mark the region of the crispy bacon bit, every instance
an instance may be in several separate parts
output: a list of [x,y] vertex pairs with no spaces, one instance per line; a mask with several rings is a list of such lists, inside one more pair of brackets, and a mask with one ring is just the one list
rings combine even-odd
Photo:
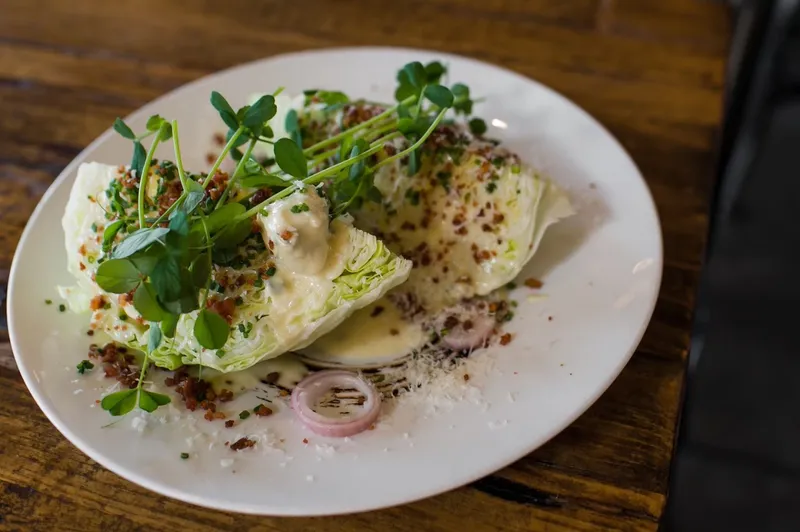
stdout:
[[273,414],[273,411],[269,408],[262,404],[257,407],[254,411],[255,415],[261,417],[265,417],[269,416]]
[[396,150],[395,146],[389,143],[385,143],[383,147],[384,150],[388,156],[392,156],[396,154],[397,150]]
[[406,221],[401,225],[401,229],[404,230],[413,231],[417,228],[416,227],[413,223]]
[[465,225],[454,231],[459,235],[466,235],[468,232],[467,226]]
[[394,336],[400,335],[399,334],[399,330],[393,328],[391,329],[390,330],[390,334]]
[[[218,398],[220,402],[229,402],[233,400],[233,392],[227,389],[222,389],[219,394]],[[210,390],[208,395],[213,394],[213,390]],[[214,399],[210,395],[209,399]]]
[[498,224],[502,223],[504,220],[504,214],[500,213],[495,213],[493,217],[493,223]]
[[267,244],[270,251],[273,251],[274,249],[274,242],[270,239]]
[[264,382],[268,384],[276,384],[280,378],[280,373],[278,372],[271,372],[265,377]]
[[465,373],[463,376],[463,380],[466,382],[468,382],[470,379],[470,375]]
[[215,298],[209,298],[205,305],[221,316],[230,324],[232,321],[233,316],[236,307],[235,298],[226,298],[222,300],[219,300]]
[[305,444],[308,444],[309,442],[307,438],[305,438],[301,441]]
[[532,278],[529,278],[524,281],[525,286],[526,286],[533,289],[538,289],[542,287],[543,283],[540,281],[536,279]]
[[468,331],[472,329],[474,325],[472,321],[471,320],[467,320],[463,322],[462,326],[465,331]]
[[376,317],[379,315],[384,311],[384,307],[380,306],[376,306],[372,311],[370,315],[372,317]]
[[210,165],[214,163],[217,157],[215,154],[209,152],[209,153],[206,154],[206,163]]
[[85,264],[81,262],[80,264],[79,262],[79,269],[80,271],[84,271],[86,268]]
[[459,320],[454,316],[448,316],[445,321],[444,323],[444,327],[448,329],[452,329],[457,326],[459,325]]
[[287,242],[291,241],[295,233],[287,229],[285,229],[279,235],[281,239]]
[[484,223],[481,227],[484,232],[492,232],[493,229],[492,228],[489,224]]
[[506,333],[501,336],[500,340],[500,344],[504,346],[509,344],[510,343],[512,339],[512,335],[510,333]]
[[97,295],[91,299],[90,304],[90,310],[95,311],[102,309],[106,304],[105,298],[101,295]]
[[234,426],[235,422],[234,420],[227,420],[225,423],[225,427],[227,428],[231,428]]
[[88,358],[97,359],[102,362],[105,375],[110,378],[116,378],[122,385],[132,389],[136,387],[138,383],[139,368],[133,366],[135,359],[134,355],[129,354],[124,346],[118,346],[112,343],[109,343],[101,348],[96,344],[92,344],[89,349]]
[[248,448],[255,447],[256,441],[248,439],[247,437],[243,437],[238,440],[229,446],[230,449],[234,451],[239,451]]
[[458,213],[454,217],[452,221],[453,225],[461,225],[465,223],[465,217],[462,213]]
[[250,199],[250,203],[254,206],[259,204],[269,198],[272,194],[271,188],[264,188],[256,191]]
[[213,137],[214,142],[219,146],[223,146],[225,143],[225,137],[223,134],[219,133],[215,133]]
[[166,183],[166,187],[163,193],[157,197],[159,209],[162,214],[181,196],[183,189],[179,180],[173,180],[173,181]]
[[87,252],[86,249],[85,244],[83,244],[79,247],[78,251],[80,255],[85,256]]
[[227,185],[229,178],[227,173],[218,170],[215,174],[206,190],[206,195],[216,201],[221,196]]

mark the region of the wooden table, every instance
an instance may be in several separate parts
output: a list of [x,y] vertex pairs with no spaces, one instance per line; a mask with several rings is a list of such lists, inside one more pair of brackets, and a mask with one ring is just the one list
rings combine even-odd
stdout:
[[638,163],[654,195],[663,224],[665,247],[664,280],[654,318],[635,356],[607,393],[582,417],[547,445],[515,464],[469,486],[415,504],[362,515],[313,519],[278,519],[241,516],[198,508],[157,496],[110,473],[79,452],[45,419],[16,373],[7,343],[0,355],[0,530],[350,530],[529,530],[654,530],[663,512],[684,382],[695,293],[704,245],[715,139],[718,132],[730,22],[725,7],[708,0],[409,0],[399,2],[358,1],[156,0],[0,0],[0,269],[7,275],[17,238],[38,199],[64,166],[117,117],[180,85],[233,64],[290,51],[341,45],[393,45],[432,48],[477,57],[515,70],[557,89],[593,114],[617,136]]

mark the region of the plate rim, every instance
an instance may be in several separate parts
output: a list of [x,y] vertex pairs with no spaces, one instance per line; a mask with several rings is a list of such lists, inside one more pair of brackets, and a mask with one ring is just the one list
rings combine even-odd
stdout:
[[49,401],[38,388],[35,377],[19,351],[15,331],[17,327],[11,303],[16,299],[15,280],[21,267],[17,251],[26,245],[33,227],[32,221],[40,216],[45,204],[54,193],[56,188],[83,162],[86,154],[108,140],[114,133],[110,126],[75,156],[50,185],[31,214],[17,244],[8,277],[7,308],[8,331],[13,355],[26,387],[49,422],[73,445],[90,458],[111,472],[145,489],[173,499],[205,508],[251,515],[274,516],[326,516],[345,515],[389,508],[412,503],[457,489],[498,471],[523,458],[546,444],[589,410],[617,379],[637,350],[650,323],[661,291],[664,263],[663,229],[658,209],[649,186],[637,164],[622,144],[603,124],[575,102],[549,86],[509,68],[473,57],[429,48],[382,46],[337,46],[308,49],[272,55],[235,65],[200,77],[177,87],[147,102],[125,117],[126,121],[135,120],[165,99],[190,90],[196,85],[268,62],[321,54],[376,53],[406,53],[440,57],[492,68],[537,86],[571,107],[603,132],[635,170],[641,182],[655,220],[657,232],[657,254],[653,258],[658,271],[653,281],[654,289],[646,306],[647,312],[627,354],[621,357],[605,381],[598,384],[596,391],[569,416],[562,417],[561,422],[551,428],[544,439],[526,447],[520,455],[508,455],[494,465],[478,470],[449,488],[420,489],[412,496],[398,502],[368,505],[360,509],[316,512],[312,511],[294,511],[291,507],[285,513],[274,507],[269,512],[258,506],[247,504],[217,504],[215,500],[177,489],[150,479],[96,452],[49,408]]

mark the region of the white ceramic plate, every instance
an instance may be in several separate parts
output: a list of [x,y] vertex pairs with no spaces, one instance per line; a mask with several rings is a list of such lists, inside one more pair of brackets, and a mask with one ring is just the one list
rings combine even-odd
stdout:
[[[62,314],[43,300],[57,298],[56,285],[69,283],[60,219],[79,163],[94,160],[112,164],[127,163],[131,145],[108,130],[89,146],[61,174],[37,207],[20,241],[11,272],[8,303],[11,340],[19,368],[30,391],[48,418],[71,442],[96,461],[132,482],[176,499],[223,510],[274,515],[318,515],[362,511],[409,502],[455,488],[501,468],[533,451],[571,423],[603,393],[623,368],[644,333],[656,300],[662,269],[661,231],[653,201],[634,163],[610,134],[582,110],[545,86],[506,70],[470,59],[426,51],[380,48],[324,50],[274,57],[202,78],[147,105],[126,119],[137,130],[143,130],[146,118],[155,113],[180,120],[182,145],[187,168],[203,169],[211,133],[220,123],[208,101],[211,90],[223,92],[236,108],[253,92],[270,91],[282,85],[291,95],[307,88],[340,89],[351,95],[392,101],[396,70],[411,60],[447,62],[451,82],[462,81],[486,101],[475,109],[490,125],[490,132],[568,189],[580,214],[549,229],[540,251],[520,278],[542,278],[547,299],[528,301],[531,290],[519,287],[513,295],[520,303],[509,329],[517,336],[510,345],[480,353],[468,384],[454,387],[454,403],[433,410],[424,400],[399,405],[374,429],[346,441],[316,437],[296,422],[286,406],[271,418],[251,418],[238,427],[196,437],[189,446],[191,417],[163,424],[151,419],[141,434],[131,428],[137,415],[103,429],[111,418],[94,404],[105,384],[96,376],[78,377],[74,365],[85,357],[89,339],[85,334],[88,317]],[[267,428],[276,445],[235,453],[222,443]],[[199,430],[208,432],[211,425],[197,416]],[[180,452],[192,452],[190,460],[180,460]]]

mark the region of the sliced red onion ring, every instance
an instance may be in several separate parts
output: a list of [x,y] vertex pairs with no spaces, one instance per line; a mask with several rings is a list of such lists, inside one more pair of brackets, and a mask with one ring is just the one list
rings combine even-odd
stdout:
[[[326,370],[314,373],[303,380],[294,388],[291,398],[291,405],[296,414],[305,425],[316,434],[333,437],[346,437],[362,432],[370,427],[375,421],[380,413],[381,399],[379,394],[371,384],[354,373],[340,370]],[[322,395],[333,388],[354,388],[364,394],[366,399],[362,407],[353,415],[341,418],[329,418],[314,412],[312,408]]]
[[[470,349],[482,346],[493,330],[495,323],[492,317],[475,313],[469,320],[463,321],[453,328],[443,337],[442,342],[447,346],[456,350],[461,350]],[[471,326],[468,330],[464,328],[464,323],[470,320]]]

